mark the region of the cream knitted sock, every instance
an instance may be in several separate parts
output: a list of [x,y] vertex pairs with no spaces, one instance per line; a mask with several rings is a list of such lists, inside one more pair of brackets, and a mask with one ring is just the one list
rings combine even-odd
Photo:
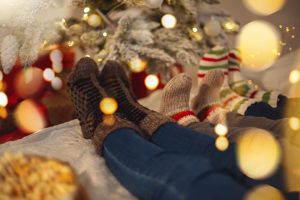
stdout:
[[199,122],[199,121],[193,111],[191,110],[189,105],[190,93],[192,85],[192,81],[190,77],[184,74],[179,74],[169,81],[163,90],[162,97],[160,105],[159,112],[171,118],[176,121],[181,125],[186,126],[194,122]]

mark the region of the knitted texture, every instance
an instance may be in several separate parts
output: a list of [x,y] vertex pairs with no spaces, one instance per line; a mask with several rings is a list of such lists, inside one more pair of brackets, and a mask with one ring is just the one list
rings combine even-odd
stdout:
[[162,125],[172,120],[160,114],[150,110],[144,107],[138,103],[134,95],[130,86],[129,81],[125,72],[122,66],[118,62],[109,61],[104,67],[101,74],[100,83],[101,85],[106,91],[109,95],[117,100],[119,106],[117,112],[121,118],[126,119],[139,126],[139,128],[143,131],[148,135],[153,135],[156,130]]
[[99,90],[95,85],[96,85],[98,81],[97,79],[99,75],[97,65],[92,59],[88,58],[83,58],[76,64],[75,68],[70,75],[68,82],[68,91],[75,108],[76,113],[79,120],[84,138],[88,139],[92,137],[96,128],[102,120],[103,115],[99,109],[99,103],[103,97],[107,96],[103,89]]
[[277,107],[277,105],[279,93],[274,91],[265,91],[258,89],[257,89],[252,85],[248,84],[244,79],[240,71],[240,63],[241,61],[238,50],[231,50],[229,54],[229,63],[228,72],[229,84],[232,90],[233,90],[238,94],[242,96],[258,100],[266,103],[273,107]]
[[226,110],[223,109],[220,104],[220,96],[219,98],[220,88],[222,87],[224,79],[224,73],[220,70],[212,70],[207,73],[201,82],[198,93],[194,98],[192,102],[192,106],[193,110],[197,115],[200,121],[203,121],[208,120],[211,124],[225,123],[225,118]]
[[181,125],[186,126],[191,123],[199,121],[195,115],[193,111],[191,111],[189,104],[190,95],[192,84],[192,79],[186,75],[184,74],[179,74],[169,81],[165,87],[164,88],[162,93],[162,97],[160,105],[159,112],[171,118],[176,121]]
[[19,49],[19,44],[15,36],[11,35],[7,35],[3,40],[1,46],[1,63],[3,71],[5,74],[9,74],[16,62],[18,57]]
[[92,138],[92,140],[95,146],[98,153],[102,156],[103,156],[103,144],[107,136],[112,133],[120,129],[131,129],[135,130],[136,133],[138,133],[143,136],[141,132],[137,126],[130,122],[126,120],[122,119],[117,116],[114,115],[113,117],[112,115],[114,123],[110,124],[104,123],[100,123],[96,129],[94,134]]
[[223,71],[224,75],[224,81],[222,86],[220,90],[220,98],[222,107],[229,111],[236,112],[242,114],[244,114],[248,108],[250,106],[256,102],[257,102],[257,100],[251,99],[244,97],[241,96],[236,93],[229,87],[228,80],[228,57],[229,55],[228,50],[222,47],[218,46],[216,47],[215,47],[203,56],[200,61],[200,65],[198,73],[199,82],[204,78],[207,72],[213,70],[218,69]]

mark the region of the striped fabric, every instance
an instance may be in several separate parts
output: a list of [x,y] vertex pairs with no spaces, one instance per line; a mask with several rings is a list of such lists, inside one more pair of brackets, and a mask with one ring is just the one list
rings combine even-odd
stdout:
[[[228,50],[223,47],[218,47],[214,48],[207,53],[202,57],[200,61],[200,65],[198,71],[198,79],[200,83],[200,85],[203,78],[204,78],[206,73],[210,70],[213,70],[218,69],[223,71],[225,76],[224,82],[222,87],[220,91],[220,98],[221,102],[220,105],[227,110],[232,112],[236,112],[242,114],[244,114],[249,106],[257,102],[256,100],[243,97],[238,94],[230,88],[228,79],[229,71],[228,72],[229,64],[229,54]],[[201,119],[200,117],[198,116]]]
[[174,120],[178,122],[178,124],[185,126],[190,124],[194,122],[198,122],[198,119],[197,121],[196,116],[194,112],[190,110],[186,110],[179,112],[171,116],[170,117]]
[[242,96],[258,100],[267,103],[273,107],[277,107],[277,105],[279,93],[272,91],[265,91],[258,89],[257,89],[252,85],[247,83],[243,78],[240,71],[240,63],[241,61],[238,50],[231,50],[229,54],[229,61],[228,74],[229,84],[232,90],[233,90],[238,94]]

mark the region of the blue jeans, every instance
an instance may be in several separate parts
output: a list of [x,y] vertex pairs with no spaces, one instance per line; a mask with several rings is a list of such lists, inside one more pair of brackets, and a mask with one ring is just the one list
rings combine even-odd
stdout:
[[104,142],[104,157],[108,166],[112,173],[116,176],[120,183],[139,199],[152,200],[199,200],[199,198],[207,200],[218,200],[222,199],[229,200],[242,200],[248,189],[239,182],[225,170],[212,164],[210,160],[205,158],[200,155],[193,155],[166,150],[142,138],[132,129],[120,129],[110,134]]

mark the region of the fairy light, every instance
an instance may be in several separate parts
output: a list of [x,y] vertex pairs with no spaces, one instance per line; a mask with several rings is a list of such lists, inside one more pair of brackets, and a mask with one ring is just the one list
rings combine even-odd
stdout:
[[107,97],[108,98],[103,98],[99,105],[99,107],[101,111],[102,112],[107,115],[111,115],[115,113],[117,111],[118,107],[117,101],[113,98]]
[[74,46],[75,42],[73,41],[69,41],[68,40],[67,45],[70,47]]
[[90,12],[90,8],[89,7],[85,7],[84,9],[84,13],[89,13]]
[[84,14],[83,15],[83,20],[86,20],[84,21],[88,20],[88,14],[86,13]]
[[175,27],[177,23],[177,20],[175,16],[171,14],[166,14],[161,18],[161,22],[164,27],[168,29],[176,28]]
[[227,138],[223,136],[220,136],[216,139],[215,144],[216,148],[220,151],[225,151],[227,150],[229,146],[229,142]]
[[43,72],[43,76],[44,80],[49,81],[47,82],[51,82],[55,76],[55,75],[54,71],[50,68],[46,68]]
[[103,37],[107,37],[108,35],[108,33],[107,32],[103,32],[102,36],[103,34]]
[[193,26],[192,30],[194,33],[198,32],[198,28],[194,27]]
[[298,70],[294,70],[290,73],[289,78],[290,83],[294,84],[298,82],[300,79],[300,72]]
[[8,103],[8,99],[7,95],[3,92],[0,92],[0,106],[2,107],[6,107]]
[[300,122],[299,118],[295,117],[291,117],[289,120],[289,125],[291,129],[296,131],[300,129]]
[[159,83],[159,80],[157,76],[155,75],[148,75],[145,80],[145,83],[146,87],[150,90],[154,90],[158,87]]
[[226,136],[226,135],[228,132],[228,127],[222,124],[217,124],[214,129],[215,133],[219,136]]
[[86,55],[84,56],[86,57],[92,57],[88,54]]
[[289,27],[286,27],[285,31],[288,33],[289,31],[290,33],[290,31]]
[[134,58],[132,59],[131,59],[129,63],[129,67],[132,72],[137,73],[142,72],[146,67],[146,62],[142,60],[139,58]]
[[281,25],[279,25],[279,28],[282,29],[284,27]]
[[60,90],[62,88],[63,84],[62,80],[58,77],[54,77],[51,82],[51,85],[54,90]]

